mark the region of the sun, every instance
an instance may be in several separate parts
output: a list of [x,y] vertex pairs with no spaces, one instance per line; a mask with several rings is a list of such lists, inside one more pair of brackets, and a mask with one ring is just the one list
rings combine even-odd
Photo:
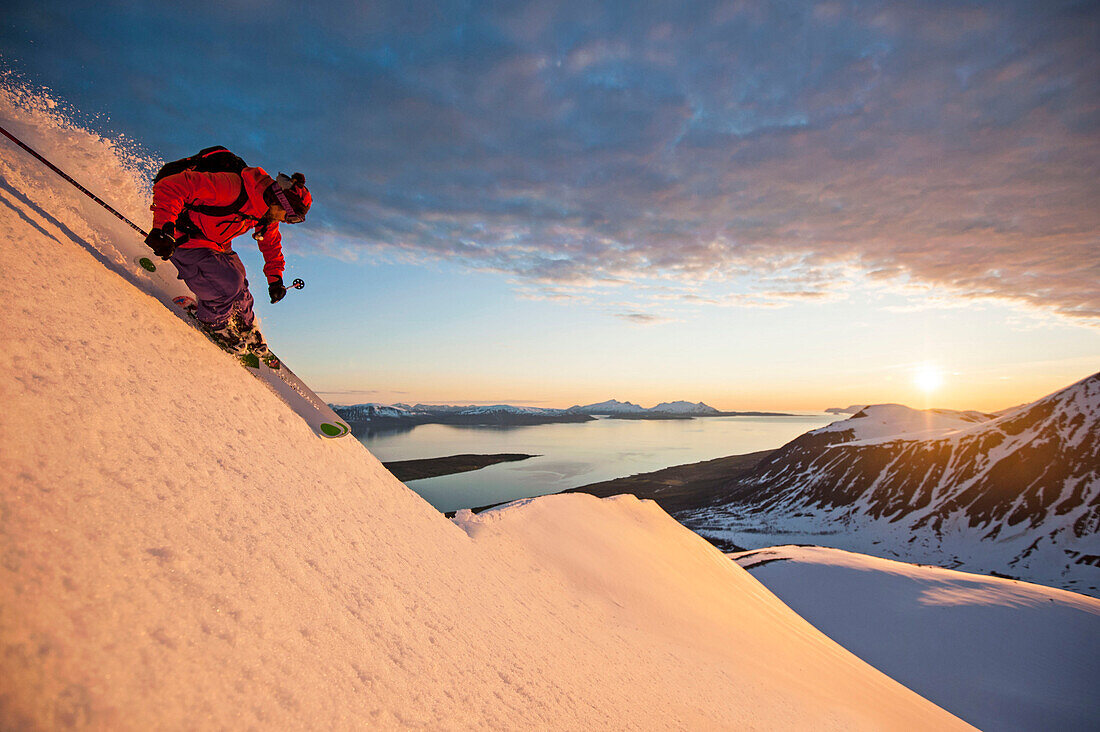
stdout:
[[930,394],[935,391],[943,384],[944,376],[943,372],[937,365],[930,363],[925,363],[917,366],[914,372],[913,380],[917,388],[926,394]]

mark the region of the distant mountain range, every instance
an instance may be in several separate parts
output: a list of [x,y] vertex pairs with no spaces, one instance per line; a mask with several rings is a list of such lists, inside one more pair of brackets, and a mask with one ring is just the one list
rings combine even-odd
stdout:
[[593,415],[640,415],[644,414],[663,415],[716,416],[724,413],[701,402],[693,403],[685,401],[664,402],[648,409],[630,402],[620,402],[613,399],[604,402],[582,406],[578,405],[569,408],[569,412]]
[[470,416],[497,414],[552,416],[567,414],[567,410],[526,407],[507,405],[475,406],[429,405],[420,404],[412,405],[400,403],[392,405],[385,405],[377,403],[365,403],[355,405],[334,407],[346,417],[352,417],[361,419],[382,418],[402,418],[413,419],[426,416],[453,415]]
[[1100,592],[1100,372],[1036,402],[993,415],[974,411],[916,410],[894,404],[865,407],[850,418],[810,432],[785,445],[722,491],[716,506],[677,516],[688,526],[713,539],[733,544],[818,543],[869,553],[885,553],[908,560],[962,567],[971,571],[996,572],[1083,592]]
[[566,410],[502,405],[480,406],[422,405],[364,403],[348,406],[333,406],[334,410],[351,425],[354,432],[366,428],[410,428],[417,425],[434,423],[483,426],[513,426],[558,423],[584,422],[594,420],[591,416]]
[[439,423],[474,424],[533,424],[559,422],[578,422],[589,421],[595,416],[606,416],[624,418],[648,418],[659,419],[735,415],[787,416],[783,413],[765,412],[723,412],[701,402],[678,401],[661,403],[651,408],[644,408],[637,404],[613,400],[563,409],[542,408],[508,405],[474,406],[409,404],[400,403],[392,405],[369,403],[346,406],[333,406],[334,410],[349,423],[363,423],[400,422],[406,424]]

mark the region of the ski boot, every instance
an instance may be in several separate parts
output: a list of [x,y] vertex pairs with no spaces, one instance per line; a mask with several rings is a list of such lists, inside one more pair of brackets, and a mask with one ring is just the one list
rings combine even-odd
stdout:
[[216,344],[228,353],[235,355],[240,355],[246,351],[244,342],[238,333],[231,327],[229,323],[217,324],[204,323],[199,321],[203,332]]
[[244,326],[236,319],[236,331],[241,341],[244,355],[241,359],[246,359],[250,362],[261,361],[273,370],[279,368],[279,361],[267,346],[258,328],[253,324]]

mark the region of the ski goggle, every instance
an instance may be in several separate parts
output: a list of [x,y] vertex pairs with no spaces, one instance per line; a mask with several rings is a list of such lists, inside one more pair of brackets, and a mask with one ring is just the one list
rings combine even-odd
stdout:
[[305,220],[305,214],[300,212],[291,202],[286,192],[293,188],[295,184],[294,180],[282,173],[279,173],[271,188],[275,198],[279,205],[286,213],[284,221],[290,224],[300,223]]

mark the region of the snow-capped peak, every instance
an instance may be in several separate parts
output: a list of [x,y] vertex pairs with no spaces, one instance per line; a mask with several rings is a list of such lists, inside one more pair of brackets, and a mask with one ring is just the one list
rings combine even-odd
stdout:
[[665,414],[711,415],[722,414],[718,410],[701,402],[694,403],[686,401],[663,402],[651,408],[646,408],[631,402],[622,402],[612,399],[600,403],[571,407],[569,411],[587,414],[612,414],[644,414],[648,413]]
[[693,403],[681,400],[673,402],[663,402],[648,410],[657,413],[688,414],[718,414],[720,411],[701,402]]
[[644,413],[646,409],[637,404],[630,402],[621,402],[615,399],[611,399],[603,402],[592,404],[582,406],[578,405],[571,407],[569,411],[579,412],[587,414],[624,414],[628,413],[633,414]]
[[812,432],[811,434],[834,434],[843,438],[843,442],[850,443],[877,440],[900,439],[926,439],[940,437],[992,419],[993,416],[974,411],[958,411],[942,409],[920,410],[897,404],[880,404],[865,407],[850,418],[832,423]]

